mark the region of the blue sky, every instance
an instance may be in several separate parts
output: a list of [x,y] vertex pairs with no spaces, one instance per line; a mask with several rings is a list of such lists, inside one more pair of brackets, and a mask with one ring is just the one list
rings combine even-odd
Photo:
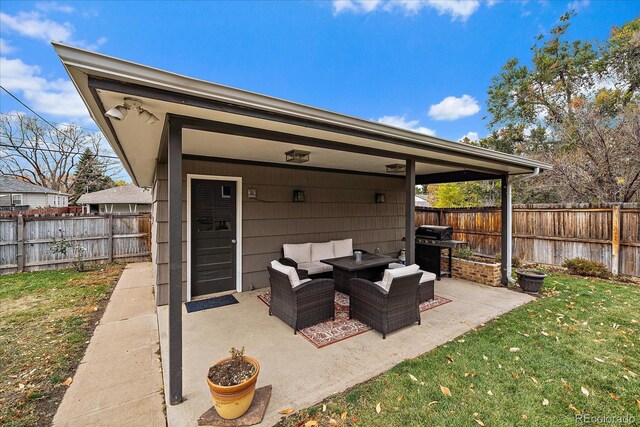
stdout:
[[[555,26],[560,15],[572,8],[578,11],[569,34],[573,38],[604,42],[612,26],[622,24],[640,15],[640,1],[454,1],[404,0],[396,1],[338,1],[130,2],[16,2],[4,0],[0,4],[0,83],[48,119],[58,122],[77,122],[89,128],[95,128],[48,41],[54,39],[128,60],[206,80],[364,118],[409,128],[453,140],[469,135],[486,136],[486,92],[491,79],[511,56],[528,62],[535,36]],[[26,110],[2,92],[0,99],[0,112]]]

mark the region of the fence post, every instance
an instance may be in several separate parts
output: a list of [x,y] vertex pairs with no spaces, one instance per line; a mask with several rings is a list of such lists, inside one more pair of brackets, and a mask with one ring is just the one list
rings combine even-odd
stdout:
[[113,262],[114,249],[113,248],[113,214],[109,214],[108,217],[108,228],[109,232],[108,237],[108,262],[111,263]]
[[621,208],[619,204],[617,204],[612,206],[612,218],[611,241],[612,246],[611,253],[611,271],[613,275],[619,275],[619,264],[620,242],[620,234],[621,212]]
[[16,252],[17,258],[17,272],[24,272],[24,217],[18,214],[16,222],[16,234],[17,248]]

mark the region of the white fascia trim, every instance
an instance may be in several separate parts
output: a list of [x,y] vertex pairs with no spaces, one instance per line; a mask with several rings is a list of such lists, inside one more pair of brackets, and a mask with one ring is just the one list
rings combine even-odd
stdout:
[[226,101],[231,103],[348,127],[359,130],[372,131],[384,136],[400,138],[429,147],[436,147],[450,150],[452,154],[461,153],[474,154],[486,160],[498,160],[513,163],[513,166],[538,167],[542,169],[551,169],[551,165],[537,161],[426,135],[411,131],[301,104],[201,80],[88,51],[53,42],[54,47],[65,65],[74,67],[88,74],[101,75],[130,82],[211,99]]

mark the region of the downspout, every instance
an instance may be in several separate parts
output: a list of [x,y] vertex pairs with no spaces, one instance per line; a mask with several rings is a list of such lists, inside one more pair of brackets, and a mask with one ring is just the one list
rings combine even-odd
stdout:
[[507,252],[502,256],[506,256],[507,268],[507,280],[512,283],[516,281],[512,277],[512,256],[513,236],[512,215],[513,217],[512,200],[512,186],[516,183],[528,180],[539,175],[540,171],[540,167],[535,167],[534,171],[530,174],[513,179],[508,181],[507,188],[507,197],[505,203],[507,203],[507,212],[509,213],[507,217]]

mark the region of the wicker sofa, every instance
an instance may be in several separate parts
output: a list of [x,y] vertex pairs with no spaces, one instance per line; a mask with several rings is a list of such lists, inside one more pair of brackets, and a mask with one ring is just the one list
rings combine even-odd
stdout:
[[278,261],[282,264],[307,271],[309,276],[313,278],[320,277],[331,277],[333,267],[327,264],[322,263],[321,260],[353,255],[353,241],[350,239],[335,240],[319,243],[283,244],[283,251],[284,257]]
[[350,286],[351,290],[350,299],[349,316],[362,322],[382,333],[384,339],[388,333],[409,325],[415,322],[421,324],[419,308],[419,299],[418,286],[422,273],[418,272],[393,278],[387,291],[377,283],[362,279],[350,279]]
[[[323,321],[330,318],[335,319],[334,290],[334,283],[332,279],[300,279],[295,275],[289,271],[290,275],[284,272],[287,267],[275,262],[267,266],[271,289],[271,299],[269,307],[269,315],[274,315],[279,318],[294,329],[294,335],[300,329]],[[291,276],[295,277],[292,282]],[[294,280],[298,278],[298,283]]]

